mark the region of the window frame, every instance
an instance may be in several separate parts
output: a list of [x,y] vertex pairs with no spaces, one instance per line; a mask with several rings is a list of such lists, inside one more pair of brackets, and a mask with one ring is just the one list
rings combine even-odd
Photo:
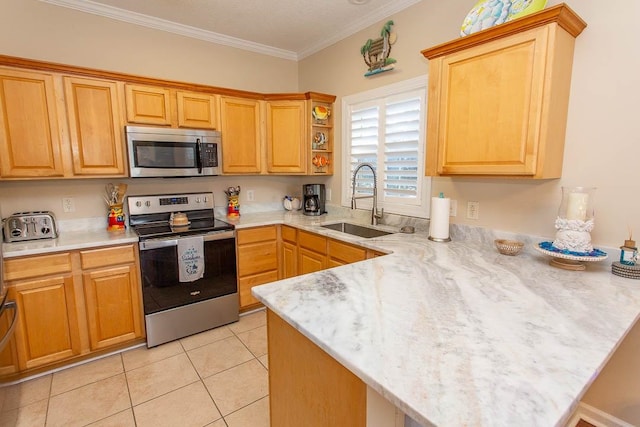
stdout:
[[[429,219],[431,195],[431,177],[425,176],[426,149],[426,128],[428,85],[428,75],[423,75],[417,77],[366,91],[343,97],[341,101],[342,142],[341,146],[342,160],[341,170],[342,174],[341,186],[342,192],[341,205],[347,207],[351,206],[351,147],[351,107],[360,104],[378,104],[382,99],[392,103],[394,99],[400,99],[402,95],[408,92],[421,91],[421,96],[423,100],[421,107],[423,109],[420,121],[419,140],[424,142],[418,144],[417,178],[419,202],[415,199],[408,203],[399,203],[399,199],[392,197],[385,201],[384,192],[384,165],[384,144],[378,145],[378,152],[376,169],[377,175],[378,201],[378,208],[384,208],[386,213],[390,213]],[[372,203],[371,199],[357,200],[358,209],[371,209]]]

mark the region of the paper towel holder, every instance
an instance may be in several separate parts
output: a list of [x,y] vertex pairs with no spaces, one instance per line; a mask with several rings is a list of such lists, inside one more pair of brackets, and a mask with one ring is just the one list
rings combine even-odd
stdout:
[[450,237],[446,238],[440,238],[429,236],[428,239],[429,240],[436,242],[450,242],[451,240],[451,238]]
[[[428,240],[436,242],[451,242],[449,227],[449,222],[450,200],[444,197],[443,192],[440,192],[438,197],[432,197],[430,222],[429,227],[429,233]],[[436,219],[438,220],[438,226],[433,226]],[[446,225],[446,231],[440,228],[444,225]],[[438,209],[434,211],[434,206],[438,205]]]

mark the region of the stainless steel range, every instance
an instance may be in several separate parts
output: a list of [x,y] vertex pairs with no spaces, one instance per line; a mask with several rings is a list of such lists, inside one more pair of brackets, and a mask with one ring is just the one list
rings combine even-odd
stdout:
[[240,318],[236,272],[235,231],[233,225],[215,219],[213,193],[170,194],[128,197],[129,218],[131,226],[139,236],[141,274],[147,341],[147,346],[151,347],[236,321]]

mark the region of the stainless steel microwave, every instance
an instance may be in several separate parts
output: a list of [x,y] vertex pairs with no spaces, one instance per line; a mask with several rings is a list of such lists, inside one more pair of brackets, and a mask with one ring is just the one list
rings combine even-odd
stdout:
[[221,132],[209,130],[165,128],[134,126],[125,126],[129,163],[130,176],[134,178],[147,177],[190,177],[219,175],[222,171],[221,164]]

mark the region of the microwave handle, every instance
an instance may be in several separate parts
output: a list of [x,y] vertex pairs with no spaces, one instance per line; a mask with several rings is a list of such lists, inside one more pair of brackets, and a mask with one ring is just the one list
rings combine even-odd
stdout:
[[196,138],[196,162],[198,173],[201,174],[203,169],[202,153],[201,146],[201,142],[200,138]]

